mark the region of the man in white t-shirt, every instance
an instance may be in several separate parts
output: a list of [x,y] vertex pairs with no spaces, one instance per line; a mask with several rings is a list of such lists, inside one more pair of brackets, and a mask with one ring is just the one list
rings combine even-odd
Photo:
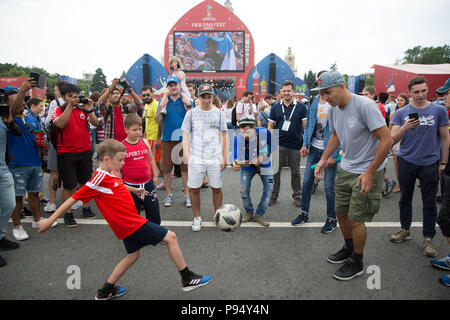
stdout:
[[202,84],[199,88],[199,94],[200,106],[188,111],[181,126],[183,133],[183,153],[186,161],[188,161],[188,180],[187,185],[190,191],[190,197],[194,218],[192,228],[196,232],[201,230],[200,199],[200,189],[202,185],[205,174],[208,176],[208,181],[213,193],[213,200],[214,212],[222,206],[222,174],[226,166],[227,136],[227,126],[225,117],[222,111],[212,105],[214,94],[214,90],[210,84]]
[[240,101],[237,102],[236,107],[236,120],[238,121],[241,119],[248,117],[252,117],[257,120],[257,110],[253,105],[252,103],[253,99],[253,92],[248,90],[244,92],[243,97]]

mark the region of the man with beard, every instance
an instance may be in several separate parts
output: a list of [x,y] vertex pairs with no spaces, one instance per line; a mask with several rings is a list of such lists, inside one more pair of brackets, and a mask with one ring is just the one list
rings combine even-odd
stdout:
[[144,136],[147,138],[157,165],[159,168],[159,163],[161,156],[161,140],[162,130],[159,126],[155,119],[158,107],[158,102],[153,96],[153,90],[151,86],[146,85],[142,89],[142,105],[144,105],[144,111],[145,127]]
[[[120,103],[122,95],[121,91],[117,87],[120,80],[116,77],[112,82],[111,86],[102,95],[99,100],[99,106],[101,115],[104,120],[105,135],[105,139],[114,139],[120,142],[124,140],[127,136],[123,122],[124,114],[136,113],[142,117],[141,101],[136,94],[127,83],[125,83],[124,90],[128,91],[132,97],[135,104],[128,108],[123,108]],[[110,100],[110,104],[107,103],[108,97]]]

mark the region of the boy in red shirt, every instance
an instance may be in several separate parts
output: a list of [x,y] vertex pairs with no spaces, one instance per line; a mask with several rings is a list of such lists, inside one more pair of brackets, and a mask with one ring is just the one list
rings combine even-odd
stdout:
[[119,240],[123,240],[128,255],[119,262],[101,289],[99,289],[95,298],[97,300],[105,300],[121,296],[127,292],[125,288],[116,285],[116,283],[131,266],[138,260],[141,248],[149,244],[155,245],[162,241],[166,243],[169,255],[182,277],[182,290],[188,291],[207,284],[212,280],[212,276],[208,275],[202,276],[194,273],[188,269],[183,256],[175,233],[149,221],[139,215],[134,205],[130,192],[140,196],[149,195],[145,189],[125,186],[116,173],[120,171],[123,165],[126,151],[126,147],[121,143],[112,139],[107,139],[97,147],[98,160],[102,162],[93,177],[78,191],[61,205],[50,218],[40,223],[38,232],[42,233],[50,228],[51,224],[78,200],[87,203],[94,198],[101,213]]
[[142,121],[140,117],[134,114],[128,114],[124,120],[124,125],[127,137],[122,143],[126,146],[126,153],[123,166],[121,172],[121,177],[125,185],[137,188],[144,188],[149,194],[145,196],[132,195],[138,213],[143,205],[147,219],[152,222],[159,225],[161,224],[160,210],[155,186],[157,186],[158,181],[156,167],[156,163],[147,139],[141,138],[142,130]]

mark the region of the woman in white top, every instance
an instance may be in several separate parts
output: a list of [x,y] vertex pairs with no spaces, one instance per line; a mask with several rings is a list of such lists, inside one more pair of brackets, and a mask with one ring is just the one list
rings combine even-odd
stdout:
[[222,108],[222,110],[224,114],[228,129],[233,129],[232,120],[232,112],[235,104],[234,100],[230,98],[230,99],[227,100],[225,104]]

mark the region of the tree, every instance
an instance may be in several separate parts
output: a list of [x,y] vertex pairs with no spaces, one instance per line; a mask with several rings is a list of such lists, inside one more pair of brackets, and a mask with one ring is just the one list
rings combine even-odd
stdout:
[[[303,82],[304,81],[310,90],[316,87],[316,74],[311,70],[308,71],[308,72],[304,74]],[[313,93],[315,92],[312,92],[309,94]],[[317,93],[316,91],[315,93]]]
[[405,51],[405,55],[403,59],[403,64],[437,64],[450,63],[450,45],[445,45],[440,47],[425,47],[417,46],[413,48],[409,49]]
[[92,84],[90,88],[90,89],[92,92],[96,91],[100,92],[104,89],[108,87],[106,79],[106,77],[103,72],[101,68],[98,68],[93,76],[92,80]]

